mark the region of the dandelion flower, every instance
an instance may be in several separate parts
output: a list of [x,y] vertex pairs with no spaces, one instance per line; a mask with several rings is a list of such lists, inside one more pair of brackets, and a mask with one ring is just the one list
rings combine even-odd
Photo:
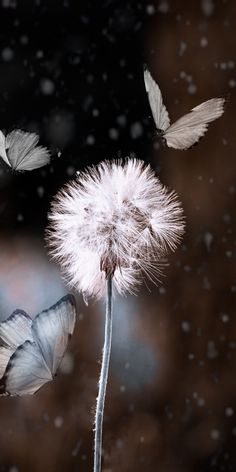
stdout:
[[55,198],[49,217],[50,224],[47,235],[52,257],[60,263],[63,272],[69,283],[87,297],[92,296],[98,298],[102,297],[106,290],[106,280],[108,276],[112,275],[114,286],[118,293],[123,294],[133,292],[144,276],[155,282],[160,274],[161,261],[169,249],[174,250],[184,231],[183,215],[182,209],[175,193],[166,189],[155,175],[152,169],[141,161],[130,159],[123,163],[119,160],[115,161],[106,161],[95,167],[88,168],[85,172],[80,172],[77,178],[62,189]]
[[53,203],[49,217],[50,226],[47,234],[52,256],[59,261],[66,276],[71,284],[88,296],[102,297],[106,291],[106,315],[104,345],[95,419],[94,472],[101,472],[102,440],[102,425],[112,337],[112,285],[120,293],[132,292],[144,275],[155,281],[159,273],[160,261],[169,248],[173,250],[180,239],[184,229],[182,210],[175,193],[168,191],[160,182],[150,167],[135,159],[129,159],[124,164],[120,161],[104,162],[97,166],[88,169],[58,193]]
[[20,171],[31,170],[42,167],[50,162],[50,155],[48,150],[44,147],[38,145],[39,138],[37,134],[33,133],[26,132],[19,130],[14,130],[5,136],[1,130],[0,133],[0,155],[7,165],[16,171]]

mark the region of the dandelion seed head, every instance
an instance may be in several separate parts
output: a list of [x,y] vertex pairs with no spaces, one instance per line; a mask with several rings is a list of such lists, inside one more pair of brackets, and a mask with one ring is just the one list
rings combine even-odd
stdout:
[[182,209],[175,193],[167,190],[160,182],[150,167],[135,159],[129,159],[124,162],[120,161],[107,161],[78,174],[75,179],[63,188],[54,199],[49,217],[49,227],[47,233],[47,237],[52,257],[60,263],[63,272],[69,283],[87,296],[101,297],[105,293],[107,276],[112,275],[116,290],[121,294],[133,292],[144,276],[155,282],[160,274],[161,262],[169,249],[174,250],[180,240],[184,230],[184,226]]

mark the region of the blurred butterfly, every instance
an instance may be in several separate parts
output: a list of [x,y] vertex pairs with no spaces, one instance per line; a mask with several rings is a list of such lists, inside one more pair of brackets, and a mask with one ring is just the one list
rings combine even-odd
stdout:
[[50,162],[50,155],[48,150],[44,147],[38,145],[39,138],[37,134],[33,133],[26,132],[19,130],[14,130],[5,136],[1,130],[0,133],[0,155],[3,160],[10,167],[14,170],[19,171],[31,170],[42,167]]
[[154,121],[157,129],[157,135],[161,138],[162,142],[168,146],[176,149],[185,150],[196,144],[199,140],[207,131],[209,123],[220,117],[223,113],[226,100],[225,98],[214,98],[204,102],[194,108],[188,113],[180,118],[172,124],[170,124],[169,116],[163,101],[159,87],[152,77],[148,69],[144,69],[144,80]]
[[66,350],[69,338],[73,333],[76,317],[76,311],[74,297],[71,295],[67,295],[50,308],[42,312],[32,319],[23,310],[17,310],[5,321],[0,324],[0,338],[2,342],[0,349],[0,394],[17,395],[33,394],[38,390],[46,383],[53,379],[61,362]]

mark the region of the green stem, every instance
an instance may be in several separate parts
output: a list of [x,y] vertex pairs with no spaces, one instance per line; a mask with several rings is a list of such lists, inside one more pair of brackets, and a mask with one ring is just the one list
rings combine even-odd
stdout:
[[95,432],[94,455],[94,472],[101,472],[102,441],[103,416],[108,375],[110,356],[111,349],[112,331],[112,276],[108,276],[107,283],[106,315],[105,328],[105,334],[103,351],[102,364],[99,382],[99,389],[96,408],[95,423]]

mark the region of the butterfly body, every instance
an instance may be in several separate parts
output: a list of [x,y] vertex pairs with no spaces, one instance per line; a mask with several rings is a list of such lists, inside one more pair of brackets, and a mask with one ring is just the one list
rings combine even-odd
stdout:
[[159,128],[157,130],[156,128],[156,133],[158,138],[162,143],[162,144],[165,148],[167,145],[166,139],[165,139],[164,135],[165,131]]
[[2,341],[2,346],[0,346],[0,394],[17,395],[33,394],[38,390],[46,383],[53,380],[66,350],[69,339],[73,332],[75,323],[76,313],[74,300],[71,295],[67,295],[49,309],[42,312],[32,320],[26,313],[20,310],[16,310],[6,321],[0,324],[0,337]]
[[154,121],[156,126],[157,134],[163,144],[175,149],[184,150],[188,149],[197,144],[207,131],[209,123],[220,117],[223,113],[226,100],[226,97],[217,97],[206,101],[195,107],[188,113],[180,118],[171,125],[167,110],[163,102],[161,92],[157,84],[152,77],[148,69],[145,69],[144,74],[144,80]]

